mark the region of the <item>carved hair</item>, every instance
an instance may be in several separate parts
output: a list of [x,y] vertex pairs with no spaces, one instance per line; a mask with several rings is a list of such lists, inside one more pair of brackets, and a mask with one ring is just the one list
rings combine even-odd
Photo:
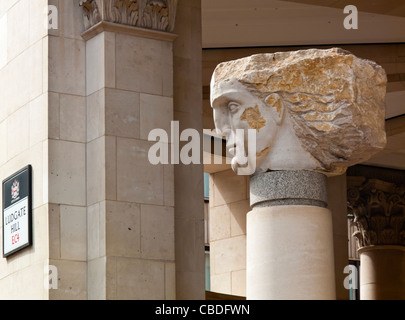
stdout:
[[337,48],[325,50],[314,49],[270,54],[260,54],[220,64],[215,70],[212,85],[213,95],[221,82],[237,80],[264,101],[272,92],[279,96],[292,121],[296,134],[305,150],[309,152],[327,171],[339,171],[341,167],[346,167],[365,161],[386,145],[385,126],[385,98],[387,78],[384,69],[371,61],[357,58],[349,52]]

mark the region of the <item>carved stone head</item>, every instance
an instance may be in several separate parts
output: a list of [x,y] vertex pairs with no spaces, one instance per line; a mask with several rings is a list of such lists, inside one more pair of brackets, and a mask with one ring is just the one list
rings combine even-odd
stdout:
[[326,50],[315,49],[269,54],[260,54],[219,64],[213,74],[211,85],[211,104],[214,110],[214,119],[217,131],[227,136],[229,153],[235,154],[234,150],[242,145],[247,153],[246,138],[244,145],[238,142],[235,136],[236,129],[256,129],[256,172],[264,172],[270,170],[314,170],[330,175],[343,174],[347,167],[363,162],[384,148],[386,143],[385,126],[385,99],[387,78],[384,70],[374,62],[356,57],[350,53],[341,49],[336,48]]

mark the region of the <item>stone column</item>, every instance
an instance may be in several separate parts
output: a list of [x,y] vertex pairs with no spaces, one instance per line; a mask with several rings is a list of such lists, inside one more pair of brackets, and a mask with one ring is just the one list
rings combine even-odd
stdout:
[[360,299],[365,300],[405,300],[405,185],[399,186],[395,184],[377,179],[367,179],[363,177],[348,177],[348,199],[349,209],[355,216],[355,222],[358,230],[354,235],[358,242],[360,258]]
[[335,283],[333,241],[332,218],[331,211],[326,208],[327,204],[326,176],[319,173],[307,171],[272,171],[251,176],[250,187],[250,198],[252,211],[247,214],[247,299],[278,299],[335,299]]
[[251,175],[250,192],[252,210],[247,216],[247,299],[336,299],[334,267],[333,232],[331,212],[327,208],[326,176],[337,176],[343,174],[347,167],[366,160],[383,148],[386,142],[384,127],[384,103],[386,83],[386,75],[382,68],[371,61],[359,59],[348,52],[336,48],[328,50],[307,50],[269,54],[262,54],[222,63],[215,69],[211,84],[211,104],[214,109],[214,120],[217,130],[226,136],[229,153],[233,155],[232,168],[237,174]]
[[163,129],[170,135],[173,116],[173,42],[177,35],[172,34],[177,1],[125,1],[90,0],[82,1],[84,21],[87,30],[81,35],[86,41],[87,146],[87,199],[88,259],[88,299],[176,299],[175,263],[174,166],[160,164],[152,165],[148,157],[149,149],[157,142],[147,141],[150,131],[157,128]]
[[[174,166],[174,187],[173,191],[175,199],[175,236],[176,258],[176,299],[185,300],[200,300],[205,299],[205,262],[204,239],[203,164],[184,165],[180,163]],[[203,130],[202,123],[202,59],[201,0],[179,0],[177,7],[175,33],[178,37],[174,43],[173,51],[174,55],[174,119],[179,122],[179,130],[194,129],[202,134]],[[180,149],[187,142],[180,142]]]

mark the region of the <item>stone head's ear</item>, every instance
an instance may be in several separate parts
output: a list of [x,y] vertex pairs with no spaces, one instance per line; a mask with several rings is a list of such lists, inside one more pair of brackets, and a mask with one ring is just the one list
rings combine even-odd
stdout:
[[279,126],[282,122],[284,118],[285,111],[285,107],[283,102],[280,96],[276,93],[272,93],[265,98],[265,103],[270,107],[274,108],[275,112],[275,121]]

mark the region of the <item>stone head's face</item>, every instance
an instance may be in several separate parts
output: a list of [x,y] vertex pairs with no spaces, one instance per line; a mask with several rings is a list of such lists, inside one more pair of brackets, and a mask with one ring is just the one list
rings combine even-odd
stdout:
[[[281,101],[275,95],[270,95],[265,99],[261,99],[246,87],[236,80],[231,80],[212,87],[211,103],[213,108],[214,120],[217,131],[223,134],[227,139],[227,147],[229,154],[233,156],[232,165],[233,171],[238,167],[243,167],[247,165],[254,165],[255,168],[262,162],[270,150],[278,133],[282,119]],[[252,148],[249,150],[249,130],[256,130],[256,147],[252,153]],[[248,160],[246,164],[246,156]]]

